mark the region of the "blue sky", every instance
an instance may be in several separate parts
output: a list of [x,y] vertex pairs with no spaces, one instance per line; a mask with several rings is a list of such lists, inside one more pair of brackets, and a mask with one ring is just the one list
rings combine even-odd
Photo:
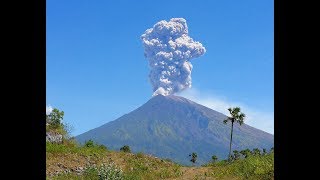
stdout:
[[207,0],[192,1],[184,0],[142,1],[117,0],[112,1],[100,0],[93,1],[83,0],[47,0],[47,34],[46,97],[47,104],[65,111],[64,121],[73,126],[73,135],[77,135],[115,119],[137,108],[151,98],[153,92],[148,79],[149,67],[143,53],[143,46],[140,39],[141,34],[160,20],[169,20],[175,17],[186,18],[189,29],[189,36],[203,44],[207,51],[204,55],[190,61],[193,65],[192,78],[192,88],[178,94],[223,112],[226,107],[232,105],[240,105],[248,116],[248,124],[273,134],[274,90],[274,65],[273,0],[248,0],[238,1],[234,0],[212,1]]

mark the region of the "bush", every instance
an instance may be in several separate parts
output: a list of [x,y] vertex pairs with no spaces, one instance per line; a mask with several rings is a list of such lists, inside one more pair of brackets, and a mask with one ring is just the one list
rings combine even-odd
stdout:
[[93,148],[107,150],[107,147],[101,144],[96,143],[92,140],[91,139],[87,141],[85,141],[84,147],[87,148]]
[[252,152],[253,155],[257,156],[261,155],[261,152],[259,148],[254,148]]
[[89,148],[90,147],[94,147],[95,145],[94,141],[90,139],[89,141],[85,141],[85,142],[84,146]]
[[211,158],[212,163],[215,163],[218,159],[219,158],[215,155],[214,154]]
[[107,150],[107,147],[106,146],[101,144],[102,145],[98,145],[99,149]]
[[123,180],[124,178],[123,171],[113,163],[109,164],[103,164],[99,167],[94,166],[90,166],[85,169],[84,174],[83,174],[85,179],[89,179],[106,180]]
[[94,180],[92,179],[96,179],[98,180],[99,178],[98,174],[99,174],[98,170],[99,169],[94,166],[90,166],[88,167],[84,170],[83,175],[85,179],[90,179]]
[[208,164],[207,166],[211,166],[214,167],[214,172],[213,170],[212,175],[216,177],[218,179],[223,179],[221,178],[228,176],[233,177],[241,177],[241,179],[273,179],[274,177],[274,153],[270,153],[263,156],[261,155],[249,156],[246,158],[235,161],[229,162],[225,160],[215,163]]
[[240,152],[243,157],[245,158],[249,157],[252,153],[249,149],[244,149],[246,150],[241,150]]
[[131,153],[130,147],[127,145],[126,145],[122,147],[121,146],[120,151]]
[[138,152],[136,155],[136,157],[141,158],[143,157],[143,153],[142,152]]
[[120,180],[124,179],[123,172],[122,170],[112,163],[107,165],[106,164],[102,164],[98,169],[98,172],[99,180]]

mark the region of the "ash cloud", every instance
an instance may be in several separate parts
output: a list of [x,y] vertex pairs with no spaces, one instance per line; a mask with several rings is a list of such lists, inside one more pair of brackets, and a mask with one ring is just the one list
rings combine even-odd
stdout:
[[193,66],[190,61],[191,59],[196,58],[204,54],[206,50],[200,42],[195,41],[190,37],[188,35],[188,27],[185,19],[181,18],[172,18],[168,22],[164,20],[160,21],[153,26],[153,28],[147,29],[141,37],[144,47],[144,56],[148,59],[151,70],[149,76],[150,81],[154,90],[153,97],[159,94],[166,95],[170,95],[191,87],[191,74]]

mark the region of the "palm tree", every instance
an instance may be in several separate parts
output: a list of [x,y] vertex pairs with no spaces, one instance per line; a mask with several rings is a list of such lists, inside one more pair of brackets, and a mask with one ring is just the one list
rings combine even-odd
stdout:
[[194,164],[196,162],[197,158],[197,155],[194,151],[193,153],[188,156],[192,156],[191,157],[190,161]]
[[228,110],[231,116],[226,119],[223,121],[225,124],[229,121],[231,121],[231,136],[230,140],[229,155],[229,160],[231,156],[231,148],[232,140],[233,128],[233,124],[236,123],[240,123],[238,124],[242,125],[244,121],[245,115],[244,113],[240,113],[240,107],[237,107],[233,108],[228,108]]

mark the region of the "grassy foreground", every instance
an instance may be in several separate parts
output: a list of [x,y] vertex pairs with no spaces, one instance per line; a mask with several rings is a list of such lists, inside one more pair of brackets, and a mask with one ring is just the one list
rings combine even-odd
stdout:
[[230,163],[225,161],[207,164],[201,167],[184,167],[168,160],[164,160],[141,153],[134,154],[107,150],[106,147],[99,145],[89,146],[91,147],[81,146],[74,142],[65,142],[62,144],[57,144],[47,143],[46,148],[46,171],[47,179],[104,179],[98,175],[102,173],[102,172],[98,170],[103,164],[111,166],[107,169],[108,173],[121,173],[117,175],[118,179],[143,180],[154,179],[274,179],[274,157],[273,153],[265,155],[253,156],[243,159],[236,160]]
[[165,160],[141,153],[130,153],[130,148],[125,146],[121,148],[121,152],[108,150],[105,146],[97,144],[92,141],[87,141],[84,145],[80,145],[74,140],[68,136],[67,125],[60,123],[63,118],[64,112],[57,109],[53,109],[52,113],[46,116],[46,132],[63,135],[63,139],[57,143],[46,142],[46,179],[63,180],[106,180],[140,180],[179,179],[187,180],[200,179],[215,179],[238,180],[246,179],[259,180],[265,180],[274,179],[274,155],[272,150],[269,154],[265,152],[261,153],[258,149],[241,151],[247,158],[241,157],[238,151],[234,151],[234,157],[231,162],[223,161],[209,163],[200,167],[185,167],[175,163],[170,160]]

